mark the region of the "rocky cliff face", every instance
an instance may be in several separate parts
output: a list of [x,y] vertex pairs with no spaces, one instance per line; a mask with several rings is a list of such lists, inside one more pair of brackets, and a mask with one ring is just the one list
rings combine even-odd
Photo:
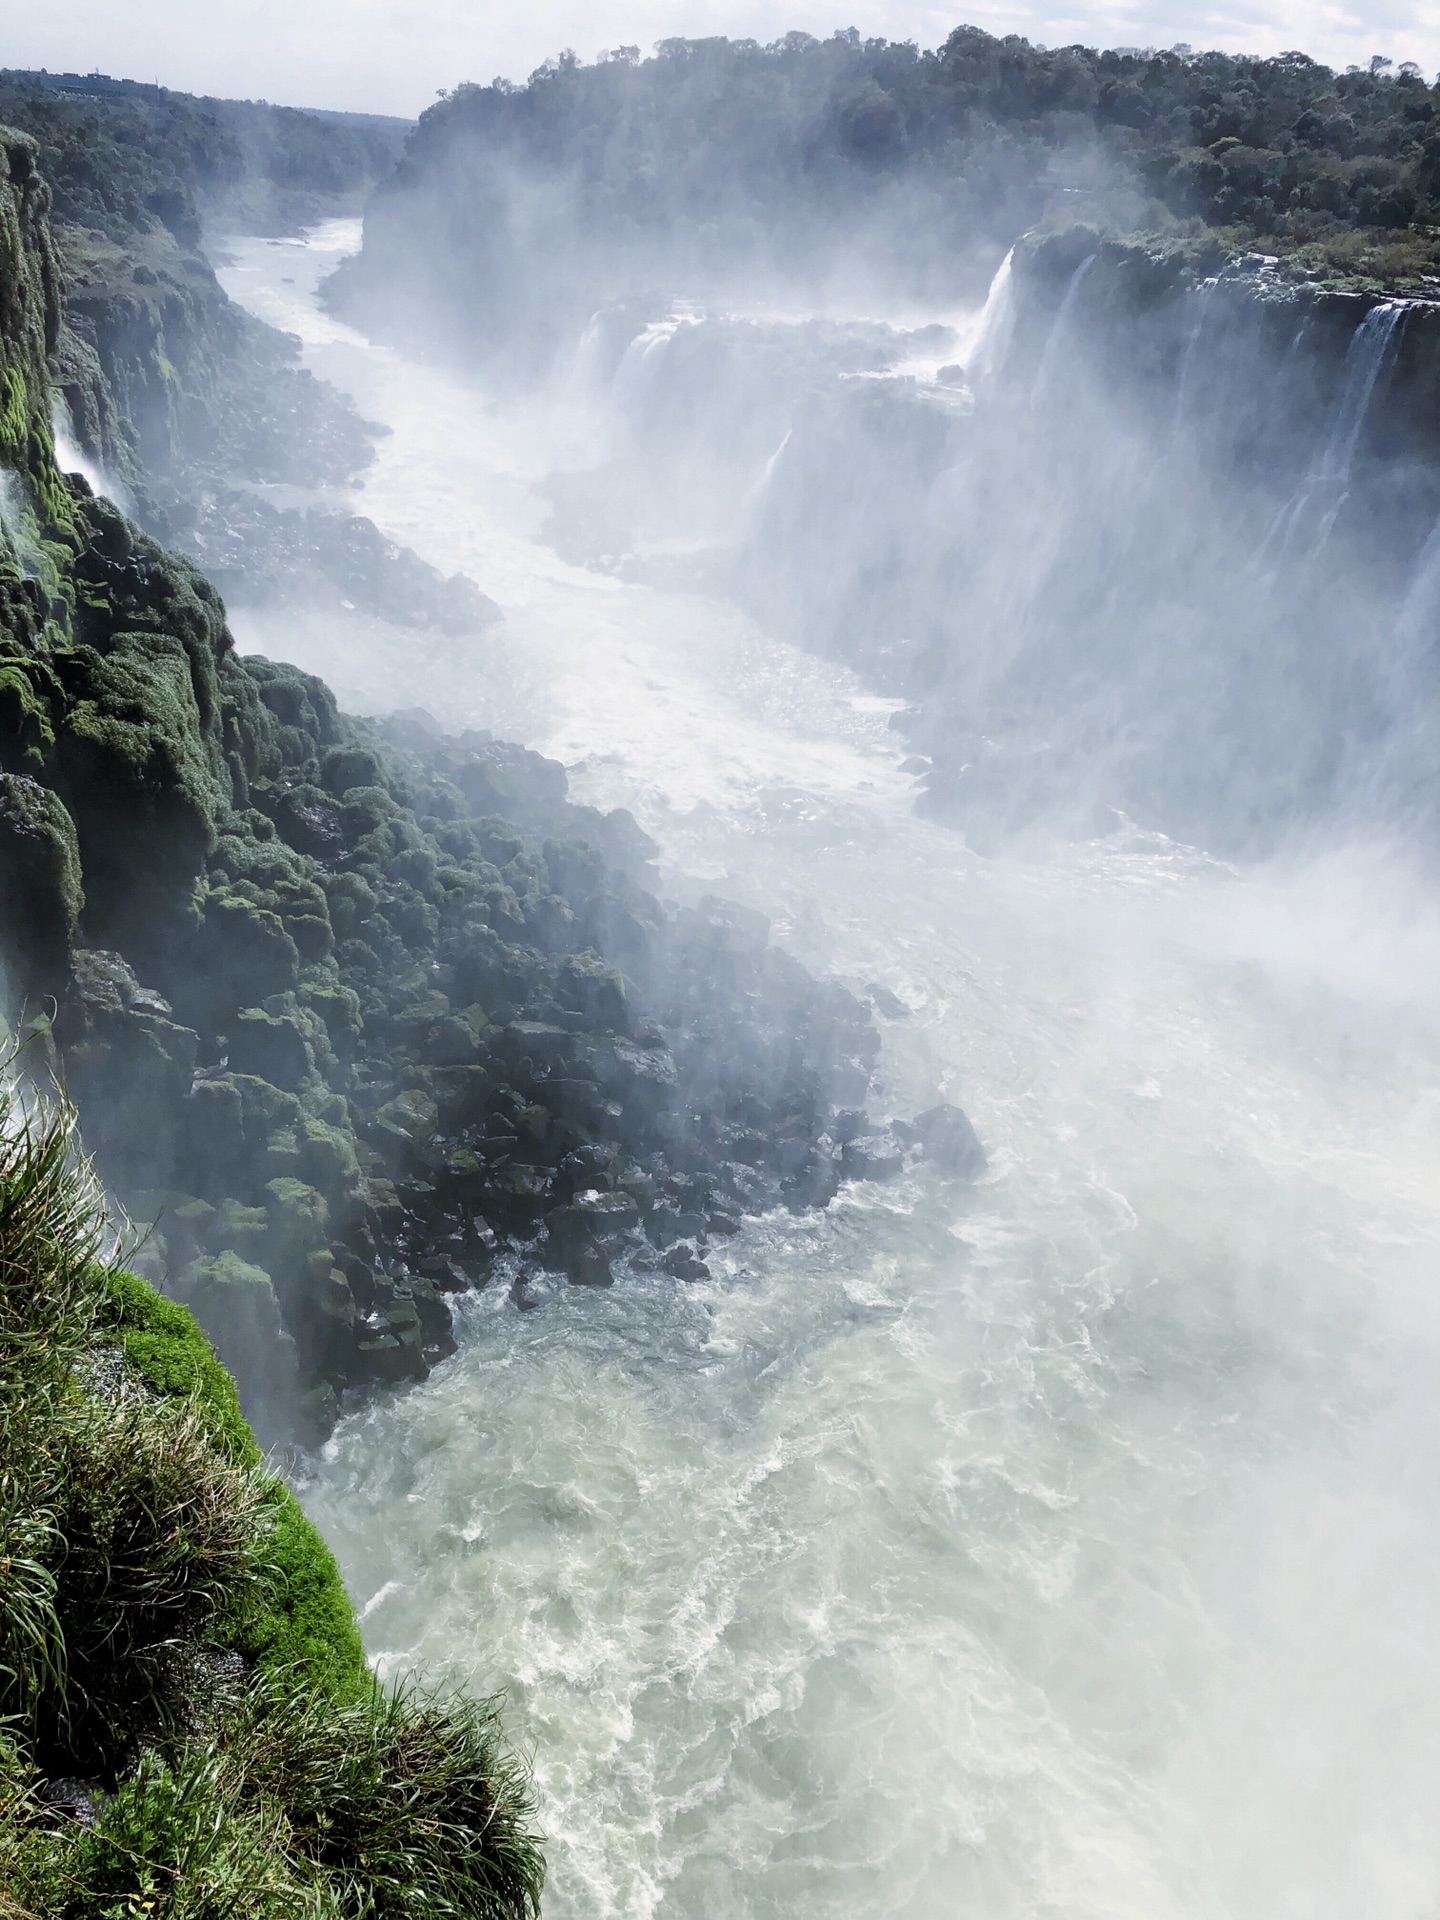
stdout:
[[3,513],[0,542],[0,957],[33,1036],[30,1058],[65,1078],[108,1186],[148,1234],[135,1258],[201,1317],[267,1438],[324,1434],[344,1387],[419,1378],[451,1342],[446,1292],[500,1275],[524,1307],[541,1271],[604,1286],[620,1267],[699,1277],[706,1243],[755,1207],[823,1201],[861,1164],[859,1102],[878,1043],[862,1007],[770,949],[764,924],[717,903],[670,918],[645,888],[650,846],[629,818],[571,806],[560,767],[483,736],[450,741],[416,717],[381,732],[346,720],[321,682],[282,665],[236,657],[219,594],[192,562],[166,549],[57,464],[49,417],[55,387],[83,363],[86,405],[133,423],[73,337],[32,142],[4,136]]

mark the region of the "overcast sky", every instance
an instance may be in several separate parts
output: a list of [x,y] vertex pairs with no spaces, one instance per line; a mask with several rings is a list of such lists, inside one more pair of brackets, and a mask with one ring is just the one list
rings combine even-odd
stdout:
[[527,0],[225,0],[205,6],[182,0],[47,0],[47,4],[12,8],[0,46],[4,65],[104,72],[194,91],[296,104],[413,115],[458,81],[524,76],[549,55],[569,45],[588,61],[602,48],[629,43],[646,49],[661,36],[722,33],[770,40],[795,27],[823,35],[841,26],[933,47],[962,19],[997,33],[1018,32],[1045,44],[1190,45],[1267,53],[1295,47],[1337,66],[1366,61],[1374,53],[1418,61],[1430,79],[1440,67],[1440,0],[1006,0],[959,10],[915,0]]

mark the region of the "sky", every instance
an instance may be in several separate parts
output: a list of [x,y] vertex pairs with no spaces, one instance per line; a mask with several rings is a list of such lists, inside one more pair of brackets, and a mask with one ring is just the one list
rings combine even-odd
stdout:
[[187,0],[49,0],[45,6],[15,7],[0,43],[4,65],[106,73],[198,92],[349,110],[414,115],[456,83],[501,75],[520,80],[545,58],[568,46],[589,61],[602,49],[632,43],[645,50],[665,35],[725,34],[771,40],[793,28],[825,35],[840,27],[933,47],[960,21],[1052,45],[1194,46],[1267,54],[1294,47],[1337,66],[1365,62],[1375,53],[1418,62],[1430,79],[1440,68],[1440,0],[1009,0],[954,8],[919,0],[523,0],[229,0],[204,7]]

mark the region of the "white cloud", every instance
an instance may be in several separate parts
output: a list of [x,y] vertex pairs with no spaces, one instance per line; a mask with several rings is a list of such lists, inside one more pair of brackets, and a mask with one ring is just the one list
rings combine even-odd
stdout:
[[197,91],[351,109],[414,114],[459,80],[523,75],[567,44],[588,59],[603,47],[634,42],[646,48],[664,35],[725,33],[769,40],[794,27],[825,35],[841,24],[886,37],[938,44],[961,17],[996,33],[1017,32],[1047,44],[1170,45],[1179,42],[1261,53],[1296,47],[1337,65],[1366,61],[1374,53],[1418,61],[1430,77],[1440,65],[1440,9],[1430,0],[1150,0],[1001,0],[959,14],[924,0],[642,0],[532,0],[526,5],[467,0],[228,0],[224,6],[199,7],[191,0],[53,0],[8,23],[3,56],[9,65],[101,71]]

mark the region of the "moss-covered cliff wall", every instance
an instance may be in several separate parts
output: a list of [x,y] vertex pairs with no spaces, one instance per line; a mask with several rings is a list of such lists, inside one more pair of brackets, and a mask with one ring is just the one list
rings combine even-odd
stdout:
[[[0,940],[15,1003],[45,1028],[39,1048],[79,1102],[87,1138],[111,1191],[151,1232],[140,1257],[165,1289],[196,1307],[266,1437],[323,1435],[345,1387],[419,1379],[451,1343],[448,1291],[501,1275],[524,1304],[527,1271],[541,1266],[587,1284],[609,1284],[617,1265],[702,1274],[704,1244],[751,1208],[826,1199],[857,1162],[858,1111],[877,1041],[862,1006],[769,948],[764,926],[716,902],[671,918],[645,888],[649,845],[630,819],[571,806],[559,766],[482,736],[452,741],[415,718],[379,731],[345,720],[319,681],[273,662],[237,658],[214,586],[54,462],[48,396],[74,358],[62,277],[31,142],[11,137],[5,196],[15,271],[3,366],[16,394],[0,577],[0,874],[9,906]],[[96,405],[117,399],[97,376]]]

